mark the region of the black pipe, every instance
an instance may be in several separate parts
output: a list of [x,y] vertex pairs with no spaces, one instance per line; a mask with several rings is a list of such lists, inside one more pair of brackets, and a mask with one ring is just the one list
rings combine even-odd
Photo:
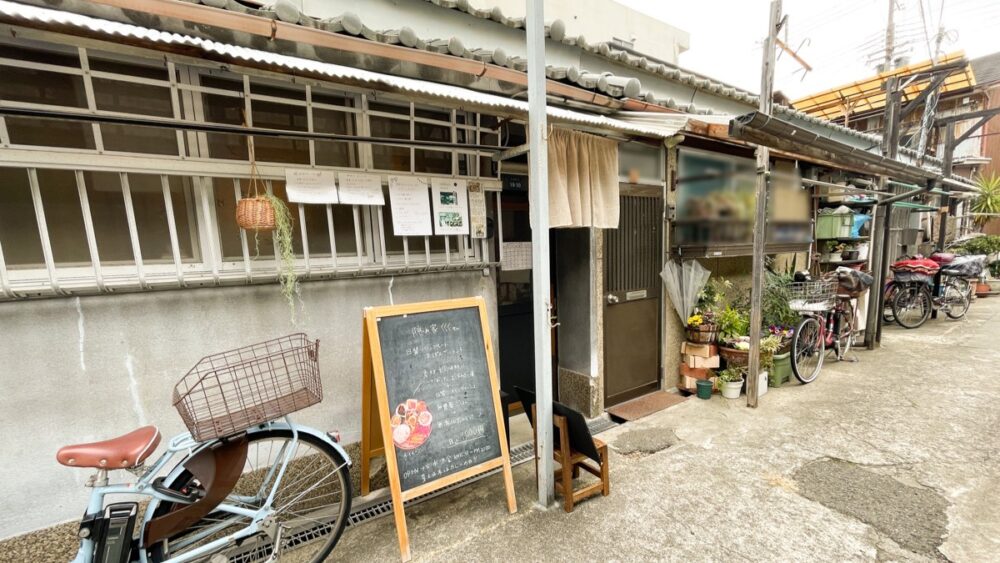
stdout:
[[317,140],[339,142],[360,142],[386,145],[457,149],[488,152],[499,152],[509,147],[454,143],[448,142],[420,140],[403,140],[390,138],[357,136],[331,133],[324,133],[238,126],[212,123],[201,123],[161,118],[128,117],[94,114],[84,114],[46,110],[1,107],[0,115],[57,120],[67,120],[122,125],[151,127],[207,133],[219,133],[306,140]]

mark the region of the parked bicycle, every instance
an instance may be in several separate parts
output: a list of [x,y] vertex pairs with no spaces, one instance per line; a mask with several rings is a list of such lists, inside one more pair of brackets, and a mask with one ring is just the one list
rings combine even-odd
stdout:
[[[918,328],[926,322],[934,310],[942,311],[953,320],[962,319],[970,308],[972,287],[965,278],[966,268],[949,268],[951,260],[939,257],[938,260],[913,259],[898,261],[892,267],[894,274],[893,283],[895,288],[891,303],[892,315],[895,321],[901,326],[908,329]],[[933,291],[936,274],[941,276],[940,293],[935,296]]]
[[795,329],[792,344],[791,354],[793,375],[803,384],[810,383],[817,378],[822,368],[828,349],[832,350],[838,360],[845,358],[853,342],[854,320],[854,312],[850,298],[838,298],[837,293],[838,283],[836,278],[828,278],[816,281],[809,280],[793,282],[790,286],[790,308],[800,313],[802,317]]
[[[333,435],[292,422],[288,414],[322,401],[318,362],[318,341],[309,341],[303,333],[285,337],[204,358],[175,387],[173,401],[190,432],[171,438],[165,452],[148,467],[145,463],[161,441],[160,432],[151,425],[107,441],[63,447],[56,457],[65,466],[96,469],[87,486],[94,488],[79,530],[80,547],[74,563],[273,562],[277,559],[317,563],[326,559],[343,533],[351,505],[350,460]],[[137,476],[136,483],[110,483],[109,471],[124,470]],[[139,495],[148,499],[146,506],[134,501],[105,504],[108,495]],[[176,457],[180,461],[163,476],[158,477]]]

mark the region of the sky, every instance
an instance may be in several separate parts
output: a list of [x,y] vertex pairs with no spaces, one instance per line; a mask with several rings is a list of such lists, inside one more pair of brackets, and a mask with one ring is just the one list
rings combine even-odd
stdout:
[[[868,62],[875,56],[880,63],[884,55],[886,27],[890,0],[783,0],[783,11],[788,17],[787,29],[782,32],[782,39],[814,68],[811,72],[803,73],[800,66],[787,54],[780,56],[775,71],[775,89],[794,99],[874,75],[874,65]],[[687,31],[690,35],[690,49],[680,55],[680,66],[754,92],[759,92],[763,39],[767,32],[770,0],[615,0],[620,3]],[[944,29],[941,51],[945,53],[963,50],[969,59],[1000,51],[1000,0],[895,0],[896,51],[916,62],[929,59],[939,28]]]

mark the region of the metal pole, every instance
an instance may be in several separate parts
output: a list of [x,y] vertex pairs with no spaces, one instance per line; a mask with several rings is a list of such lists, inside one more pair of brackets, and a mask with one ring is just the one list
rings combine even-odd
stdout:
[[[947,178],[951,177],[954,148],[955,149],[955,138],[954,123],[950,122],[944,124],[945,133],[942,169],[942,177]],[[940,252],[944,252],[947,234],[947,223],[949,211],[950,195],[940,195],[940,200],[938,234],[936,249]],[[934,278],[933,296],[941,296],[941,275],[939,271]],[[938,316],[937,309],[932,309],[931,318],[935,320]]]
[[[751,301],[750,328],[749,378],[746,384],[747,406],[756,409],[758,401],[758,385],[761,330],[761,308],[764,280],[765,250],[767,227],[767,205],[769,158],[769,149],[763,145],[758,145],[755,150],[756,162],[755,202],[756,206],[753,236],[753,255]],[[775,42],[780,25],[782,0],[771,0],[768,35],[765,41],[763,58],[759,110],[766,115],[770,115],[772,108],[773,82],[775,59]]]
[[532,228],[532,276],[536,409],[537,492],[539,504],[546,508],[554,502],[553,464],[552,379],[549,241],[549,213],[548,190],[545,51],[543,0],[527,0],[526,23],[527,38],[530,166],[529,171],[529,204]]

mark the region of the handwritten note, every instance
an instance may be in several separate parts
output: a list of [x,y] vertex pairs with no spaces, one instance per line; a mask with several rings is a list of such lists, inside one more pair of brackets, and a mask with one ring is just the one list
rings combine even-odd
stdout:
[[390,176],[388,184],[392,219],[393,235],[398,236],[424,236],[433,234],[432,218],[428,187],[425,179],[409,176]]
[[487,235],[487,216],[485,190],[481,182],[473,181],[468,183],[469,220],[472,238],[485,239]]
[[285,170],[286,186],[286,191],[290,202],[313,204],[335,204],[339,202],[334,171],[310,169],[298,169],[290,168]]
[[477,307],[378,318],[378,328],[391,415],[394,416],[393,439],[402,486],[404,491],[494,459],[501,455],[500,440],[481,324]]
[[338,174],[340,203],[359,205],[384,205],[384,195],[382,189],[381,176],[376,174],[342,172]]

